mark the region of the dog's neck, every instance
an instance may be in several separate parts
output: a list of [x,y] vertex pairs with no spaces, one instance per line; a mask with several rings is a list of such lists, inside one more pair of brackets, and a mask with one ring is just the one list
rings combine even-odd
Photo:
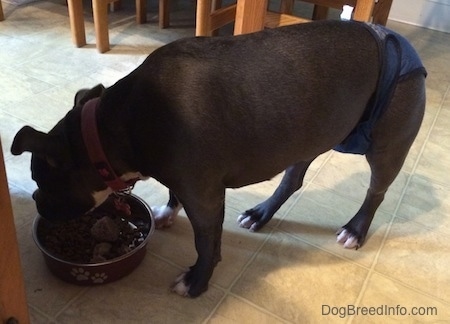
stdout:
[[109,162],[105,154],[102,146],[100,142],[97,126],[96,115],[96,111],[100,101],[100,98],[95,98],[90,100],[83,106],[81,114],[81,129],[83,140],[87,150],[90,161],[106,185],[114,192],[121,191],[127,191],[131,190],[137,180],[143,178],[141,174],[132,172],[118,176]]

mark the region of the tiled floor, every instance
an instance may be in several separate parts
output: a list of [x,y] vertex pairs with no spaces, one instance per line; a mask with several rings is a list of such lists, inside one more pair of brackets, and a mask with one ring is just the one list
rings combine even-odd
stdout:
[[[136,67],[151,51],[169,41],[184,36],[193,35],[193,1],[185,1],[184,7],[175,8],[175,28],[159,30],[156,24],[156,4],[149,7],[150,23],[136,27],[130,10],[125,9],[110,15],[112,51],[102,55],[96,52],[91,14],[86,12],[89,45],[78,49],[71,44],[67,12],[63,0],[41,1],[17,7],[3,1],[6,20],[0,23],[0,128],[22,259],[32,323],[319,323],[324,321],[344,323],[415,322],[448,322],[450,316],[450,158],[450,34],[389,22],[389,26],[410,39],[420,54],[429,72],[427,80],[427,109],[423,126],[400,175],[391,188],[371,227],[367,244],[360,251],[345,250],[335,242],[334,232],[356,211],[365,193],[369,172],[364,158],[330,152],[318,159],[310,169],[304,189],[294,195],[260,233],[250,233],[236,226],[236,215],[270,195],[279,179],[228,192],[223,242],[223,259],[214,273],[209,290],[198,299],[187,299],[170,292],[169,286],[178,273],[195,261],[192,228],[184,215],[172,228],[156,232],[149,244],[149,251],[144,261],[135,272],[118,282],[92,288],[83,288],[64,283],[49,274],[29,232],[36,211],[30,195],[35,187],[29,172],[30,154],[14,157],[8,151],[15,132],[26,123],[47,131],[71,108],[74,93],[80,88],[101,84],[110,85]],[[167,191],[154,181],[137,184],[135,192],[153,205],[166,203]],[[384,315],[351,315],[355,307],[375,307],[375,311]],[[411,315],[413,310],[428,311],[430,315]]]

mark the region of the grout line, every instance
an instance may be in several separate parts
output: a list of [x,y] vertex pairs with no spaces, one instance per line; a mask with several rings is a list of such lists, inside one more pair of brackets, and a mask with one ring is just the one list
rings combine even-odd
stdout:
[[278,221],[273,227],[278,229],[281,224],[286,217],[298,202],[304,194],[309,188],[313,183],[313,182],[317,177],[320,172],[323,168],[326,163],[330,160],[334,153],[335,152],[330,152],[324,161],[322,161],[322,162],[317,170],[310,180],[304,182],[301,188],[297,191],[298,193],[297,197],[295,199],[292,203],[282,215]]
[[46,323],[56,323],[56,317],[48,314],[39,308],[33,305],[33,304],[27,303],[28,306],[30,318],[32,318],[31,313],[31,311],[36,313],[43,317],[45,317],[48,322]]
[[242,277],[248,268],[253,262],[257,257],[262,249],[266,246],[266,244],[275,232],[286,233],[278,228],[278,227],[284,219],[285,217],[292,209],[303,194],[305,190],[309,187],[314,179],[315,179],[322,168],[331,157],[332,152],[322,163],[317,171],[310,181],[306,182],[306,185],[302,186],[301,190],[298,195],[293,202],[282,215],[276,224],[272,226],[266,227],[271,230],[269,230],[265,238],[249,259],[244,265],[241,270],[236,277],[231,283],[228,288],[223,289],[225,293],[221,299],[213,309],[203,323],[207,323],[209,321],[226,298],[228,296],[232,296],[246,302],[248,304],[255,308],[280,320],[287,323],[286,320],[281,318],[275,314],[270,312],[263,308],[242,297],[231,292],[232,289],[236,284]]
[[58,312],[57,311],[53,317],[53,318],[57,319],[57,317],[64,313],[68,308],[80,298],[88,292],[91,288],[89,287],[85,287],[77,294],[66,303],[65,304]]
[[261,306],[258,305],[241,296],[231,292],[230,291],[229,295],[253,307],[266,314],[270,315],[270,316],[275,318],[280,321],[286,323],[291,323],[291,322],[269,311]]
[[[314,243],[302,238],[301,235],[299,235],[279,229],[278,230],[279,232],[291,237],[292,238],[317,249],[340,259],[344,261],[364,269],[366,270],[370,270],[370,267],[364,265],[352,259],[339,254],[327,249],[320,245],[318,245]],[[344,249],[343,246],[342,249]]]

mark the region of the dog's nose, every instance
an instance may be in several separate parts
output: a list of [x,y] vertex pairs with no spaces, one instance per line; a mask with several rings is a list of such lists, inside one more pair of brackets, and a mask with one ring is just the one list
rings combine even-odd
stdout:
[[39,189],[38,191],[38,189],[34,191],[32,195],[33,200],[37,201],[36,200],[36,198],[38,194]]

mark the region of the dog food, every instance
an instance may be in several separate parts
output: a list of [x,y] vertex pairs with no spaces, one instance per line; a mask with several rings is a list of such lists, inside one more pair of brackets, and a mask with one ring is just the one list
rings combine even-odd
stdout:
[[146,235],[144,229],[129,222],[126,214],[121,210],[113,208],[96,210],[87,214],[68,221],[56,223],[42,222],[38,225],[37,233],[38,239],[48,253],[63,260],[78,263],[98,263],[113,259],[127,253],[136,247],[144,240]]

